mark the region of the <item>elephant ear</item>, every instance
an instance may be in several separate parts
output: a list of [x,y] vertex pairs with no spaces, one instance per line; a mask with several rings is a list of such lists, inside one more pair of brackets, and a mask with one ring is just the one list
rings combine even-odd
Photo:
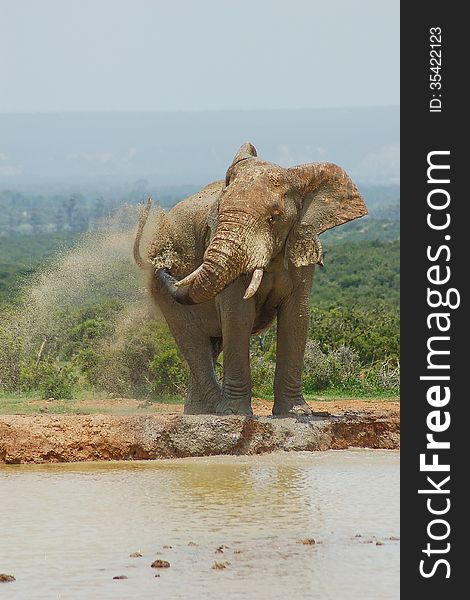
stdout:
[[225,186],[227,187],[229,184],[231,174],[232,175],[234,167],[239,163],[247,159],[257,157],[257,153],[256,149],[251,142],[245,142],[240,148],[234,157],[232,162],[226,173]]
[[321,246],[318,239],[318,235],[329,229],[366,215],[368,211],[361,195],[345,171],[336,165],[329,163],[315,163],[307,165],[302,165],[288,169],[293,179],[294,185],[300,193],[300,202],[299,219],[289,235],[286,247],[286,256],[296,267],[315,264],[321,261]]

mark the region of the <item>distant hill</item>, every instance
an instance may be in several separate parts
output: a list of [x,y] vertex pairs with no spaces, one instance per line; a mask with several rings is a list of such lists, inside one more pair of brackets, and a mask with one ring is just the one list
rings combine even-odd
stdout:
[[153,186],[199,184],[222,177],[237,148],[246,140],[252,141],[263,158],[287,166],[305,162],[332,161],[344,167],[356,181],[369,184],[390,185],[399,183],[399,107],[371,107],[338,109],[149,113],[100,113],[0,114],[0,189],[18,189],[32,184],[38,191],[41,186],[64,185],[87,187],[142,180]]

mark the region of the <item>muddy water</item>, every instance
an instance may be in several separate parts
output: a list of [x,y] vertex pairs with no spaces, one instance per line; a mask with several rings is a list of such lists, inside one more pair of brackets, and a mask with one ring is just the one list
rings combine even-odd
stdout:
[[[0,597],[20,599],[143,599],[152,598],[185,599],[234,599],[255,600],[300,599],[373,600],[398,598],[399,540],[399,507],[399,452],[359,450],[264,455],[257,457],[220,457],[160,461],[154,462],[0,467],[0,572],[15,575],[16,582],[0,584]],[[170,568],[157,570],[149,566],[157,558],[170,561]],[[315,538],[316,545],[298,543],[304,538]],[[226,569],[212,569],[213,564],[226,562]],[[129,557],[132,552],[141,552],[142,558]],[[119,575],[127,576],[126,580],[112,580]]]

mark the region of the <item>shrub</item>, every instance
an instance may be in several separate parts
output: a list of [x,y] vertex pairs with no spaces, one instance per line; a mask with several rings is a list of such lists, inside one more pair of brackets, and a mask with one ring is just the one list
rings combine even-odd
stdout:
[[166,326],[156,320],[148,320],[142,323],[133,323],[81,350],[74,356],[74,362],[86,376],[90,384],[105,391],[125,396],[138,397],[158,396],[168,394],[182,394],[186,388],[188,376],[186,366],[177,349],[174,341]]
[[369,304],[371,305],[349,307],[319,308],[315,307],[311,311],[311,337],[318,341],[323,352],[327,353],[342,345],[347,346],[357,354],[364,365],[386,360],[390,358],[399,359],[399,317],[398,310],[381,303]]
[[400,385],[400,365],[394,361],[389,360],[384,362],[379,362],[375,364],[365,373],[364,382],[365,389],[394,392],[399,395]]
[[329,387],[353,387],[356,383],[359,374],[360,364],[359,358],[356,352],[346,346],[342,346],[327,353],[322,351],[320,343],[315,340],[307,340],[304,363],[304,387],[307,392],[311,392],[323,390]]
[[251,354],[251,367],[252,393],[259,396],[270,395],[273,393],[273,383],[275,368],[275,363],[271,360],[268,352],[265,353],[259,352]]
[[91,385],[97,385],[99,380],[101,371],[103,367],[103,354],[92,348],[88,348],[77,351],[79,352],[73,357],[73,363]]
[[73,395],[78,379],[73,368],[70,364],[61,364],[57,361],[49,357],[37,363],[31,363],[23,365],[20,370],[20,386],[23,391],[39,391],[42,398],[72,399]]
[[0,324],[0,390],[9,390],[17,388],[19,384],[20,374],[20,366],[22,355],[22,346],[21,339],[10,327],[5,327]]
[[167,394],[183,394],[186,390],[188,379],[188,371],[176,347],[166,349],[159,351],[148,367],[152,376],[151,384],[153,392],[158,395]]

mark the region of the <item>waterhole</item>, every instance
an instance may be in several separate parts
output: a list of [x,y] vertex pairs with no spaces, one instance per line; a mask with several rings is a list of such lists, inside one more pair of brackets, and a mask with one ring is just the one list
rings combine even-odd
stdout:
[[[250,457],[216,457],[124,463],[108,463],[29,466],[0,466],[0,504],[2,511],[0,546],[0,571],[16,576],[16,582],[1,584],[1,598],[48,599],[138,599],[154,598],[218,600],[222,598],[268,600],[294,599],[377,600],[399,598],[399,452],[390,451],[355,450],[314,453],[283,453]],[[155,560],[170,562],[168,568],[151,568]]]

